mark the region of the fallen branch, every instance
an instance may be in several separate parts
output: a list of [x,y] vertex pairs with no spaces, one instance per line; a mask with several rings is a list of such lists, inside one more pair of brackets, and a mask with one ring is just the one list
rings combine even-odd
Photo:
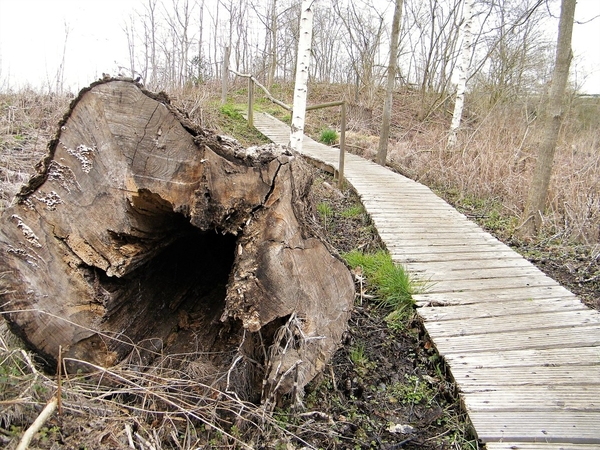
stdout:
[[239,73],[231,68],[230,71],[236,75],[241,77],[245,77],[251,79],[254,83],[256,85],[264,91],[268,99],[274,103],[291,112],[292,111],[292,107],[274,98],[268,90],[253,76],[249,74],[245,74]]
[[17,450],[25,450],[28,448],[31,441],[34,435],[39,431],[55,410],[57,406],[58,399],[54,396],[51,401],[45,407],[33,423],[24,433],[20,442],[16,449]]

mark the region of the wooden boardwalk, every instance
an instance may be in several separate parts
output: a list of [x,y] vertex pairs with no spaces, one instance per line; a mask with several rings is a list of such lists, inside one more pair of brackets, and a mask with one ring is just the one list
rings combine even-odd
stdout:
[[[429,282],[427,292],[415,296],[419,313],[432,340],[450,368],[478,438],[485,443],[488,450],[600,450],[600,313],[584,306],[577,297],[544,274],[518,254],[470,221],[434,194],[429,188],[357,156],[346,154],[346,180],[355,188],[394,260],[406,267],[411,274]],[[289,144],[289,127],[267,114],[255,113],[255,127],[276,143]],[[329,167],[337,168],[339,151],[305,138],[302,154]]]

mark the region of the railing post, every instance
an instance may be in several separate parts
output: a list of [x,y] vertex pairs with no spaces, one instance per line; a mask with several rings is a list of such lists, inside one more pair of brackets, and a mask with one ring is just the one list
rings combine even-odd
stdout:
[[345,154],[345,141],[346,119],[346,103],[344,100],[341,105],[341,122],[340,145],[339,163],[338,170],[338,186],[341,190],[343,188],[344,176]]
[[253,115],[254,93],[254,81],[252,77],[248,77],[248,110],[247,119],[248,125],[249,127],[253,127]]

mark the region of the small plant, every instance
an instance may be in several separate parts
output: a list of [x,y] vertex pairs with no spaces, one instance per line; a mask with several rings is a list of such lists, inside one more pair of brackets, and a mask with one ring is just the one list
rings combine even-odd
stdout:
[[346,209],[341,212],[341,216],[345,218],[354,218],[359,216],[364,213],[364,209],[362,205],[354,205]]
[[356,373],[361,377],[365,377],[369,371],[374,370],[376,366],[375,362],[370,361],[365,352],[365,345],[361,343],[354,346],[350,351],[349,355],[350,359],[354,365]]
[[225,103],[227,104],[222,105],[220,109],[220,112],[224,115],[236,120],[244,120],[242,115],[238,109],[237,110],[236,106],[230,103]]
[[403,383],[399,382],[394,384],[391,389],[391,394],[404,404],[411,404],[413,405],[423,403],[429,406],[433,403],[436,393],[429,385],[429,384],[415,375],[405,374],[405,382]]
[[364,344],[358,344],[352,348],[349,355],[352,362],[357,366],[364,366],[368,363],[368,359],[365,353],[365,348]]
[[319,141],[327,145],[332,145],[336,143],[338,139],[338,135],[336,131],[329,128],[325,128],[327,129],[322,130],[320,136]]
[[418,291],[418,284],[411,279],[402,266],[396,265],[387,251],[379,251],[375,253],[369,254],[354,250],[342,256],[353,269],[360,267],[364,275],[376,294],[380,305],[392,309],[385,319],[391,329],[402,329],[404,321],[412,314],[414,306],[412,295]]
[[331,206],[327,203],[326,202],[322,202],[317,205],[317,211],[321,217],[323,221],[325,229],[329,228],[328,227],[328,223],[331,218],[333,215],[333,210]]

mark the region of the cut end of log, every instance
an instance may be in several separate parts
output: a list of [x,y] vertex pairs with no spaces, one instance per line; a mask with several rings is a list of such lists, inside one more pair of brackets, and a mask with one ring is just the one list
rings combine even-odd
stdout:
[[301,388],[321,370],[336,348],[346,327],[354,297],[353,283],[348,269],[318,238],[307,220],[312,207],[306,198],[312,181],[305,162],[285,147],[270,145],[245,149],[231,139],[215,135],[192,124],[162,96],[150,93],[131,81],[108,79],[84,89],[72,104],[35,177],[22,190],[17,203],[4,212],[0,234],[0,307],[12,330],[54,367],[60,345],[69,370],[85,369],[88,363],[104,366],[125,363],[145,367],[158,357],[191,371],[209,385],[227,372],[227,382],[240,387],[240,395],[251,400],[288,391],[295,376]]

